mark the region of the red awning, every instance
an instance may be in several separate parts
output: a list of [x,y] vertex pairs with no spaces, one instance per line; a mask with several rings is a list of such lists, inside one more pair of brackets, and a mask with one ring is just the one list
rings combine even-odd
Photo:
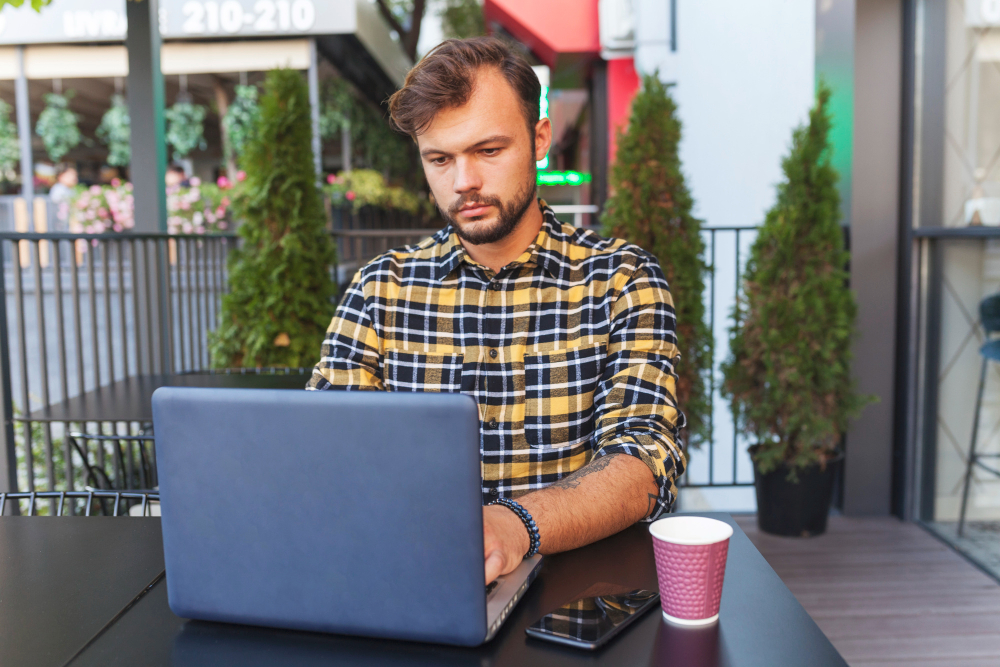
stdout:
[[539,60],[553,69],[557,67],[561,55],[579,55],[597,56],[600,52],[598,13],[598,0],[485,0],[484,12],[487,28],[496,23],[531,50]]

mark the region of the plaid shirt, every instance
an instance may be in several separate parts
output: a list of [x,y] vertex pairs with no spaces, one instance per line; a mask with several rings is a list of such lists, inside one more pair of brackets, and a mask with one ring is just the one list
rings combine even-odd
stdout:
[[674,311],[667,283],[655,258],[636,246],[561,223],[542,201],[544,224],[534,244],[497,273],[473,261],[448,226],[420,244],[386,252],[358,271],[333,317],[308,389],[463,392],[478,401],[482,425],[480,438],[484,503],[498,496],[515,497],[555,482],[600,456],[620,453],[640,458],[654,474],[660,494],[651,519],[670,509],[676,496],[675,480],[686,464],[677,436],[685,421],[675,400],[677,349]]

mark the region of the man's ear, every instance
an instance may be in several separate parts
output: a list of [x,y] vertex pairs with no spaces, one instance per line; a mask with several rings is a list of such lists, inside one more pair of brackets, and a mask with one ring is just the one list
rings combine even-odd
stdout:
[[535,162],[543,159],[547,154],[551,146],[552,138],[552,127],[549,118],[542,118],[536,123],[535,130]]

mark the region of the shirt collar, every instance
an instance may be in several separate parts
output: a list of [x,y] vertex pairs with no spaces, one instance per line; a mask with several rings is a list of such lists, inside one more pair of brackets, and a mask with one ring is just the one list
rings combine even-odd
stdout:
[[[561,235],[561,223],[557,220],[553,211],[543,199],[537,200],[543,216],[543,224],[534,242],[512,264],[539,265],[551,276],[556,277],[562,265],[563,256],[559,248],[562,243],[554,240],[553,235]],[[437,281],[442,281],[464,262],[474,266],[478,266],[469,256],[451,225],[438,232],[444,236],[438,261],[436,275]]]

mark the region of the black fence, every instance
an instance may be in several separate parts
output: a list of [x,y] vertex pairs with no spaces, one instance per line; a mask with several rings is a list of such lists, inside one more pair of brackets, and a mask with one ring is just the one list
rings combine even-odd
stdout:
[[[60,233],[0,233],[0,285],[5,297],[0,303],[0,351],[4,457],[0,464],[0,490],[50,491],[108,487],[101,480],[116,480],[118,488],[150,488],[150,452],[143,448],[149,425],[140,423],[58,422],[38,417],[55,405],[120,380],[141,375],[178,373],[207,367],[209,360],[207,334],[215,329],[222,296],[228,287],[227,256],[237,241],[234,236],[171,236],[161,234],[95,235]],[[49,510],[56,512],[55,502],[50,499]]]
[[[155,456],[152,450],[149,424],[136,422],[55,421],[38,416],[57,405],[122,380],[142,375],[202,372],[209,368],[208,334],[215,329],[228,283],[227,257],[239,242],[234,235],[170,236],[163,234],[94,235],[59,233],[4,233],[0,233],[0,287],[6,297],[0,302],[0,406],[4,419],[0,445],[0,491],[39,493],[155,488]],[[710,228],[703,231],[711,265],[704,296],[715,341],[711,443],[690,452],[691,462],[683,486],[750,486],[753,476],[745,442],[734,426],[731,413],[719,394],[718,365],[726,357],[730,314],[745,260],[756,232],[755,228]],[[340,228],[331,232],[338,245],[340,283],[351,278],[345,267],[358,266],[390,248],[418,242],[436,231],[431,227],[387,227],[380,229]],[[39,513],[58,513],[55,496],[37,496]]]

